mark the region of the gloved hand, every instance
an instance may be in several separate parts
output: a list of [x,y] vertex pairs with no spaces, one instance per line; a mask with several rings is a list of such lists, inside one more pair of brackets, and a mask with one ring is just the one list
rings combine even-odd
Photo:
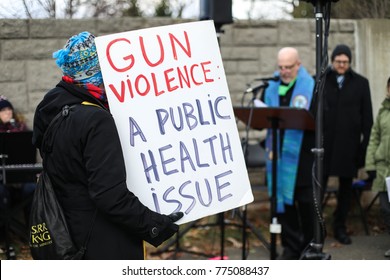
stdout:
[[368,173],[368,178],[365,180],[368,182],[373,182],[373,181],[376,177],[376,171],[374,170],[369,170],[371,171],[366,171],[367,175]]
[[172,220],[173,224],[174,223],[179,220],[184,216],[184,213],[182,212],[175,212],[167,216]]
[[150,229],[149,236],[145,237],[145,240],[151,244],[156,247],[160,245],[163,242],[171,237],[179,230],[179,226],[174,223],[182,218],[185,214],[182,212],[176,212],[168,215],[153,213],[155,215],[156,221],[155,225]]

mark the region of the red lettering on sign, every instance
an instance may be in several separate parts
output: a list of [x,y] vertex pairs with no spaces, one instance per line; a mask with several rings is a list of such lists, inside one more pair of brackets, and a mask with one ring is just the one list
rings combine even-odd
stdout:
[[117,67],[114,63],[112,59],[111,52],[111,48],[116,44],[120,42],[124,42],[129,44],[130,45],[131,44],[130,41],[124,38],[119,38],[110,42],[107,46],[106,50],[106,54],[108,61],[110,65],[115,71],[119,72],[123,72],[127,71],[132,68],[135,62],[134,56],[131,54],[127,56],[124,56],[123,59],[124,61],[129,60],[130,60],[130,64],[125,67],[121,68]]

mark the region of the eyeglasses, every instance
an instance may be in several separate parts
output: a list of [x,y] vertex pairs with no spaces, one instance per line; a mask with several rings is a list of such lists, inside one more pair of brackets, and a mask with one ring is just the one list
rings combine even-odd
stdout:
[[289,70],[293,69],[296,65],[296,63],[294,63],[294,64],[286,66],[278,65],[279,70]]
[[336,64],[342,65],[340,64],[348,65],[349,63],[349,61],[347,60],[341,61],[343,60],[334,60],[333,62]]

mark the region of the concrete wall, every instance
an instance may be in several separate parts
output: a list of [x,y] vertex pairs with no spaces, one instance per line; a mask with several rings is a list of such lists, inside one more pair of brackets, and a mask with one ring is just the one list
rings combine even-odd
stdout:
[[357,60],[357,66],[361,73],[369,79],[371,89],[374,112],[374,116],[376,116],[377,111],[386,94],[386,89],[387,81],[390,76],[390,50],[389,46],[390,38],[390,20],[363,20],[357,22],[356,43],[356,47],[358,55]]
[[[190,21],[160,18],[143,19],[121,18],[114,19],[56,20],[43,19],[39,20],[0,20],[0,94],[7,96],[18,110],[26,116],[29,127],[32,127],[32,121],[35,108],[45,93],[59,81],[61,74],[52,57],[52,53],[61,48],[69,37],[82,31],[87,30],[98,36],[106,34]],[[276,70],[276,55],[279,48],[286,46],[293,46],[298,48],[304,65],[314,76],[316,59],[316,32],[315,19],[309,20],[277,21],[240,21],[230,25],[223,26],[224,33],[220,34],[221,51],[232,100],[235,105],[240,104],[243,91],[247,88],[247,84],[254,78],[269,76]],[[337,43],[344,43],[350,45],[353,51],[353,67],[359,72],[367,76],[370,80],[373,97],[375,114],[384,95],[385,85],[387,79],[390,74],[390,50],[387,46],[390,38],[390,20],[363,20],[359,21],[345,20],[331,20],[329,43],[330,52]]]

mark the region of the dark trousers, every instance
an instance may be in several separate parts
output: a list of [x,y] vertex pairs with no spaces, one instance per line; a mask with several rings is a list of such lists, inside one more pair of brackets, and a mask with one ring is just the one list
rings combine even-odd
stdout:
[[333,214],[333,229],[335,233],[340,232],[346,233],[346,223],[351,204],[352,194],[352,186],[353,178],[345,177],[339,177],[339,186],[337,196],[337,205],[335,210]]
[[278,213],[278,219],[282,227],[281,240],[283,251],[282,259],[299,259],[304,250],[314,238],[314,231],[315,219],[313,203],[313,196],[312,187],[297,187],[295,192],[294,205],[285,205],[285,213]]
[[386,230],[390,235],[390,204],[388,196],[388,193],[385,191],[381,192],[379,192],[379,196],[380,212],[383,219],[384,224],[386,228]]

